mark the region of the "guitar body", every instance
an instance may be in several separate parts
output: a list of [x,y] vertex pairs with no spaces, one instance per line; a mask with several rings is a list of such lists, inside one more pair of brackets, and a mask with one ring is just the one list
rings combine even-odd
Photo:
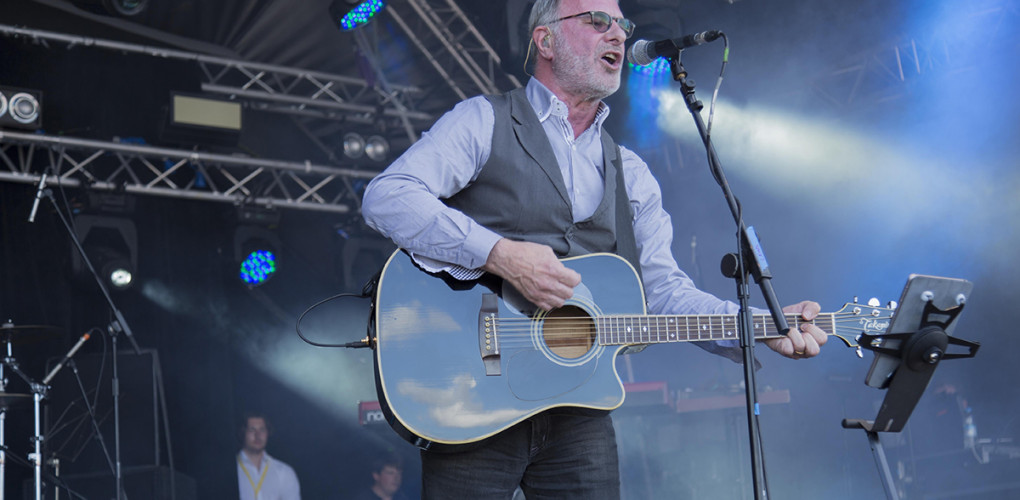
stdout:
[[[535,308],[495,276],[488,275],[477,281],[458,282],[422,271],[404,251],[392,254],[380,277],[375,301],[375,358],[377,387],[382,408],[391,426],[406,439],[425,449],[478,442],[545,410],[561,406],[604,411],[621,406],[625,393],[615,367],[615,358],[624,345],[601,346],[591,318],[611,314],[644,315],[644,293],[636,272],[623,258],[610,254],[594,254],[562,261],[566,266],[580,273],[584,280],[564,307],[551,312],[529,310]],[[556,317],[555,327],[546,327],[546,320]],[[487,321],[494,314],[499,320]]]

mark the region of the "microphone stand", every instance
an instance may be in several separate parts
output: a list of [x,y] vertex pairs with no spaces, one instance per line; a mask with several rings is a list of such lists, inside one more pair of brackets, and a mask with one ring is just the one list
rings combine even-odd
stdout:
[[703,106],[694,93],[695,82],[687,79],[687,73],[680,60],[680,52],[674,57],[668,57],[673,79],[680,83],[685,103],[693,118],[708,154],[709,166],[714,177],[722,189],[739,231],[738,254],[726,254],[722,264],[723,274],[736,280],[739,306],[738,319],[738,330],[743,359],[747,417],[755,499],[768,499],[768,494],[758,417],[760,412],[756,388],[754,346],[755,342],[751,311],[748,306],[749,292],[749,276],[753,277],[758,284],[765,299],[778,332],[787,334],[789,327],[771,284],[771,274],[762,248],[752,227],[745,226],[739,202],[730,189],[712,142],[700,113]]
[[49,199],[82,260],[93,276],[109,307],[114,319],[110,324],[108,330],[111,336],[113,353],[112,396],[114,408],[114,430],[116,500],[125,500],[120,454],[119,389],[119,382],[117,370],[119,352],[117,345],[118,333],[123,332],[131,344],[135,353],[140,356],[141,350],[134,337],[131,329],[125,318],[114,302],[108,290],[85,251],[70,223],[53,196],[52,189],[45,189],[45,181],[40,181],[40,193]]

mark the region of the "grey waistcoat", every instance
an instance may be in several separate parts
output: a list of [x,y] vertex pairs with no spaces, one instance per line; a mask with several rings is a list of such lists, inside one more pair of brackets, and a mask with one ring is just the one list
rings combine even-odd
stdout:
[[549,245],[560,258],[598,252],[611,252],[626,258],[636,269],[640,269],[632,223],[633,217],[623,179],[622,163],[617,145],[603,128],[601,135],[603,144],[605,189],[600,205],[588,219],[574,224],[570,200],[562,175],[547,136],[522,88],[500,95],[486,97],[493,106],[495,119],[490,157],[473,183],[445,201],[447,205],[463,212],[484,226],[504,237]]

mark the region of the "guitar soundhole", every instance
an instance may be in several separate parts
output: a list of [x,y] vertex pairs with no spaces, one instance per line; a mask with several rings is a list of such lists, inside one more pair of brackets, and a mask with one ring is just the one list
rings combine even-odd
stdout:
[[590,316],[581,308],[574,306],[566,306],[549,312],[546,316],[543,327],[543,337],[546,344],[552,352],[561,357],[569,359],[576,359],[587,353],[594,344],[596,332],[594,323]]

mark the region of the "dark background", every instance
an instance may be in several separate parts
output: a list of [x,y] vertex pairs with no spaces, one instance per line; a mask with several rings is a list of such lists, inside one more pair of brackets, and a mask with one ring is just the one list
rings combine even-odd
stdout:
[[[680,3],[624,0],[620,7],[642,27],[636,37],[655,38],[712,29],[725,30],[732,46],[712,133],[734,189],[765,244],[780,300],[789,303],[810,297],[832,312],[854,297],[896,300],[910,272],[964,278],[976,285],[955,333],[983,344],[976,359],[942,363],[904,433],[883,436],[898,484],[907,498],[1014,498],[1017,490],[1017,367],[1016,250],[1020,193],[1017,164],[1017,2],[998,0],[972,2],[694,1]],[[418,495],[417,451],[386,428],[358,424],[357,402],[375,400],[370,352],[311,347],[293,333],[297,317],[315,302],[340,292],[357,292],[391,248],[358,227],[358,216],[281,209],[276,231],[281,244],[281,272],[266,285],[249,290],[234,278],[235,206],[219,203],[131,195],[135,209],[123,215],[138,228],[138,284],[115,298],[143,349],[159,353],[175,468],[194,484],[199,499],[234,497],[238,418],[245,410],[265,411],[274,425],[268,452],[296,467],[305,498],[342,498],[367,485],[370,458],[392,451],[406,460],[404,493]],[[885,392],[863,386],[871,355],[861,360],[833,338],[816,359],[793,363],[761,350],[760,389],[790,392],[790,402],[764,406],[761,422],[771,490],[777,498],[880,498],[882,487],[864,434],[839,428],[841,418],[872,418]],[[350,36],[337,32],[325,15],[327,1],[155,2],[138,18],[117,23],[35,1],[6,1],[0,23],[188,50],[357,76]],[[99,140],[136,136],[156,145],[168,91],[198,91],[198,70],[185,63],[83,47],[42,46],[0,36],[0,85],[40,89],[45,95],[44,132]],[[667,79],[645,80],[627,71],[622,90],[610,99],[613,137],[644,156],[662,185],[664,205],[674,215],[674,255],[702,288],[730,299],[735,287],[716,272],[718,258],[733,248],[732,220],[707,168],[690,120]],[[92,283],[71,278],[72,247],[55,211],[44,201],[34,225],[27,223],[35,185],[0,182],[0,318],[21,325],[53,325],[61,332],[47,341],[12,344],[13,357],[36,379],[84,333],[110,323],[109,309]],[[748,498],[749,471],[743,408],[683,413],[669,412],[634,395],[617,415],[625,498]],[[617,362],[624,381],[664,382],[671,396],[691,399],[740,395],[740,366],[688,346],[655,346]],[[121,336],[122,461],[129,475],[154,463],[150,356],[136,357]],[[274,115],[250,113],[238,149],[250,155],[294,161],[332,162],[289,122]],[[428,110],[448,109],[455,101],[384,14],[371,29],[394,83],[432,85]],[[505,60],[504,69],[523,79],[523,55],[506,29],[515,3],[459,2]],[[347,343],[363,336],[368,312],[364,301],[345,299],[309,316],[308,333],[318,340]],[[113,444],[109,396],[110,338],[95,334],[77,357],[87,390],[100,390],[98,409],[107,445]],[[61,458],[63,474],[103,471],[105,460],[84,428],[47,429],[46,448]],[[684,61],[707,104],[719,70],[721,48],[718,43],[685,51]],[[67,368],[55,378],[45,408],[47,423],[84,422],[80,403],[58,420],[79,389]],[[11,455],[26,458],[31,444],[31,406],[10,408],[5,436]],[[31,470],[8,459],[6,493],[17,496]],[[56,191],[59,203],[89,210],[86,190]],[[963,417],[969,411],[978,428],[979,447],[963,447]],[[355,266],[346,270],[339,259],[352,241],[364,247]],[[28,393],[25,383],[5,369],[9,392]],[[910,46],[920,53],[920,70],[911,72]],[[899,79],[894,51],[899,48],[907,72]],[[149,31],[125,29],[123,22],[145,26]],[[97,368],[102,362],[107,378],[99,382]]]

